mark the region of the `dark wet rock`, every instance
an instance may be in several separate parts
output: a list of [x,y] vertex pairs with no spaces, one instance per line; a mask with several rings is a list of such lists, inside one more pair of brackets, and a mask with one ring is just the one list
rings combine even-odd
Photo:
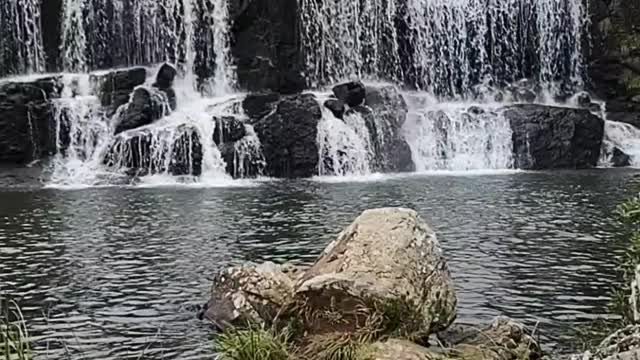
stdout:
[[640,95],[640,28],[637,23],[640,18],[640,5],[637,1],[603,0],[591,0],[589,6],[591,17],[591,37],[593,46],[591,47],[588,71],[589,79],[589,91],[607,102],[608,119],[616,121],[626,122],[636,126],[640,126],[640,106],[633,101],[634,96]]
[[366,96],[366,92],[365,87],[361,82],[348,82],[334,86],[332,90],[337,99],[341,100],[344,103],[351,107],[360,106],[364,101]]
[[322,255],[297,283],[295,290],[295,302],[304,304],[314,314],[333,312],[341,315],[340,329],[329,318],[315,317],[305,319],[309,332],[316,333],[329,329],[333,331],[353,331],[361,325],[355,315],[365,308],[374,311],[376,307],[392,304],[396,308],[406,312],[406,329],[414,334],[423,336],[446,329],[455,318],[456,297],[452,279],[434,232],[413,210],[398,208],[365,210],[353,223],[340,233],[337,239],[327,246]]
[[322,111],[314,95],[310,94],[300,94],[276,98],[274,95],[262,95],[246,98],[243,104],[246,113],[250,118],[250,123],[254,126],[255,131],[263,146],[263,151],[267,165],[265,175],[274,177],[285,178],[310,177],[317,174],[318,158],[318,147],[317,142],[318,124],[322,117]]
[[345,103],[340,100],[336,99],[329,99],[324,102],[324,107],[330,110],[335,117],[339,119],[343,119],[345,111]]
[[586,92],[582,92],[576,95],[576,101],[579,106],[589,108],[592,103],[592,100],[590,95]]
[[51,100],[60,96],[62,89],[60,78],[56,77],[49,77],[27,82],[10,82],[0,83],[0,163],[9,163],[24,164],[48,155],[53,154],[56,150],[55,122],[53,118],[54,109]]
[[167,139],[161,130],[147,128],[129,131],[119,134],[110,148],[104,160],[105,165],[117,169],[128,168],[129,175],[142,176],[155,174],[168,173],[174,175],[200,175],[202,171],[202,146],[197,130],[191,126],[183,125],[177,129],[179,136],[174,136],[172,142],[160,141],[158,139]]
[[242,107],[244,111],[248,117],[255,120],[263,118],[273,112],[277,104],[281,98],[279,94],[275,93],[253,93],[255,94],[250,94],[245,97],[242,103]]
[[374,87],[370,86],[366,87],[365,104],[348,110],[347,115],[357,112],[363,117],[368,131],[373,149],[372,170],[382,172],[406,172],[415,170],[411,150],[402,133],[402,127],[406,119],[408,110],[406,102],[395,86],[388,85]]
[[627,154],[617,147],[615,147],[612,152],[611,162],[614,167],[627,167],[631,165],[631,157]]
[[109,107],[111,113],[115,113],[116,109],[129,101],[130,95],[137,86],[144,84],[147,74],[146,69],[142,67],[133,68],[113,71],[105,74],[92,74],[91,79],[98,91],[102,106]]
[[175,67],[169,64],[165,63],[160,68],[156,76],[156,81],[152,86],[159,89],[165,93],[168,99],[171,109],[174,110],[177,108],[177,99],[175,91],[172,87],[175,78],[177,74],[177,71]]
[[213,137],[214,142],[218,145],[228,142],[235,142],[241,139],[246,135],[246,131],[244,123],[239,119],[233,116],[214,116],[213,120],[215,123],[215,127]]
[[252,91],[270,90],[284,94],[291,94],[299,92],[307,87],[303,74],[304,68],[302,64],[303,56],[300,51],[298,2],[296,0],[266,1],[233,0],[230,4],[231,12],[234,16],[233,23],[231,30],[232,41],[231,52],[235,61],[237,76],[240,87]]
[[570,169],[595,167],[598,162],[604,134],[604,120],[592,114],[588,110],[564,108],[530,104],[510,106],[503,109],[505,117],[511,122],[515,167],[521,169],[545,169],[566,168]]
[[165,106],[167,99],[165,93],[153,88],[138,87],[134,91],[129,101],[118,115],[119,117],[119,122],[115,130],[115,134],[143,126],[148,125],[161,118],[166,114],[167,110]]
[[200,318],[208,320],[218,328],[223,330],[231,326],[244,326],[249,323],[256,324],[262,324],[267,323],[274,319],[278,314],[291,299],[293,295],[294,282],[297,276],[297,271],[291,271],[289,266],[283,266],[272,263],[266,263],[259,265],[247,265],[230,268],[219,273],[215,276],[209,300],[199,315]]

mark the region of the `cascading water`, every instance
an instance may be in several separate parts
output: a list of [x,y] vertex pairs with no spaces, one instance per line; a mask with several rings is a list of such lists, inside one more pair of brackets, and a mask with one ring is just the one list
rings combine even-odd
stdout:
[[581,86],[584,73],[583,44],[587,21],[587,11],[582,1],[564,0],[440,0],[339,1],[328,5],[325,1],[301,0],[302,35],[310,82],[316,85],[328,84],[345,79],[354,74],[362,78],[370,77],[401,81],[440,97],[465,97],[473,95],[474,86],[481,84],[500,87],[526,77],[538,80],[541,86],[554,90],[557,85],[573,88]]
[[361,115],[356,112],[345,114],[344,120],[336,118],[333,113],[322,105],[324,96],[319,94],[319,102],[322,109],[322,119],[318,125],[317,141],[319,152],[319,176],[326,176],[366,175],[371,173],[370,163],[373,158],[369,132]]
[[196,75],[204,86],[215,95],[226,94],[233,88],[235,81],[229,53],[229,20],[227,0],[64,0],[63,6],[61,50],[61,62],[65,71],[77,72],[111,67],[161,63],[165,61],[181,65],[183,75],[194,82]]
[[412,149],[417,171],[444,170],[507,169],[513,167],[511,129],[508,122],[497,110],[498,106],[482,106],[463,103],[439,103],[434,98],[424,94],[406,94],[409,110],[407,121],[404,128],[407,141]]
[[525,78],[531,79],[533,95],[541,102],[553,102],[556,96],[582,90],[585,69],[583,54],[588,22],[586,5],[583,1],[565,0],[449,0],[328,1],[300,0],[303,48],[309,70],[307,76],[310,83],[316,86],[325,86],[355,75],[363,79],[369,78],[391,80],[418,89],[417,93],[406,94],[409,110],[408,120],[404,124],[405,136],[412,150],[414,163],[420,171],[441,170],[504,169],[513,167],[511,133],[508,121],[497,111],[502,104],[486,104],[486,99],[496,99],[499,91]]
[[45,60],[40,23],[40,0],[2,0],[0,4],[0,75],[33,73],[44,71],[45,67]]

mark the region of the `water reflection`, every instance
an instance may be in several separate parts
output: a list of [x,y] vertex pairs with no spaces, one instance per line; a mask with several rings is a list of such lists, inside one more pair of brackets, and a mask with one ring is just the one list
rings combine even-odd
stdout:
[[197,306],[205,299],[212,273],[232,263],[271,260],[310,263],[336,234],[366,207],[399,206],[415,208],[433,225],[444,247],[459,291],[459,319],[466,322],[483,322],[503,313],[539,327],[550,345],[564,345],[574,323],[606,314],[607,293],[615,278],[614,267],[625,244],[615,236],[615,225],[608,219],[612,208],[640,186],[631,171],[595,171],[581,172],[523,173],[495,176],[416,176],[371,183],[326,183],[311,181],[272,181],[253,188],[207,189],[123,189],[115,188],[60,191],[10,186],[0,193],[0,290],[18,297],[37,336],[40,353],[54,359],[68,353],[92,359],[138,358],[143,350],[148,358],[210,358],[209,329],[194,318]]

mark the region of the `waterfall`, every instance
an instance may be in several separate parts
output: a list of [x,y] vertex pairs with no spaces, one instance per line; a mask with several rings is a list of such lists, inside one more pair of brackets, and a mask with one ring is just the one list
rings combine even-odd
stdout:
[[373,150],[371,144],[370,135],[362,115],[356,112],[345,114],[344,121],[335,117],[331,111],[322,105],[326,96],[319,95],[318,99],[322,110],[322,118],[318,125],[317,141],[319,152],[319,176],[342,176],[365,175],[372,173],[370,163],[373,157]]
[[478,85],[501,87],[525,77],[537,80],[542,88],[553,92],[563,88],[575,89],[581,87],[584,72],[583,45],[587,22],[587,10],[580,0],[414,0],[330,1],[301,0],[302,35],[310,82],[316,86],[328,84],[347,78],[352,75],[401,81],[440,97],[470,97]]
[[603,143],[603,147],[601,154],[600,164],[606,166],[611,165],[611,161],[613,156],[613,150],[616,148],[630,156],[630,165],[634,167],[640,167],[640,130],[634,126],[629,124],[613,121],[605,121],[605,135]]
[[404,126],[405,137],[411,148],[413,158],[417,171],[448,170],[510,169],[513,165],[513,155],[510,125],[495,106],[487,105],[478,105],[463,103],[439,103],[433,97],[423,94],[414,94],[406,95],[409,111],[407,121]]
[[147,65],[165,62],[180,64],[185,80],[195,85],[196,76],[214,95],[226,94],[234,87],[235,81],[229,47],[229,13],[227,0],[64,0],[61,35],[61,61],[64,71],[76,72],[122,66]]
[[[164,116],[151,124],[117,133],[116,128],[134,99],[132,94],[129,103],[122,105],[113,115],[101,105],[96,84],[92,83],[93,74],[79,75],[64,75],[62,80],[65,91],[60,98],[53,100],[57,152],[49,167],[49,186],[87,186],[125,184],[138,181],[169,182],[215,184],[228,182],[232,178],[226,172],[229,168],[223,159],[221,152],[213,139],[217,124],[213,117],[225,115],[243,118],[244,114],[238,111],[238,107],[227,104],[240,101],[232,96],[209,98],[200,97],[191,86],[184,84],[185,88],[178,88],[176,92],[191,95],[180,99],[178,110],[171,112],[167,96],[158,89],[144,85],[139,86],[149,93],[158,108],[164,109]],[[252,127],[246,124],[246,136],[233,143],[234,148],[233,175],[240,177],[259,175],[265,166],[261,144]]]
[[3,0],[0,4],[0,75],[42,72],[45,68],[45,60],[40,22],[41,18],[39,0]]

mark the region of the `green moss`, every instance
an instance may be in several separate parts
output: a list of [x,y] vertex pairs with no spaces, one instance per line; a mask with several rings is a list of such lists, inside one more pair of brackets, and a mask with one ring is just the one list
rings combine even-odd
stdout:
[[373,340],[371,333],[365,331],[361,331],[356,333],[333,333],[313,336],[309,341],[302,351],[301,358],[308,360],[367,360],[371,351],[370,345]]

